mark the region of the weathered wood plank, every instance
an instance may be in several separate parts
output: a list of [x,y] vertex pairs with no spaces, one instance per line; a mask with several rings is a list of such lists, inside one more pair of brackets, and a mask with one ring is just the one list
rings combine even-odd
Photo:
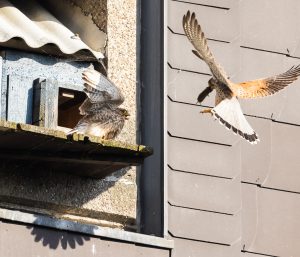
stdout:
[[7,81],[8,85],[7,100],[7,119],[14,122],[28,123],[31,124],[32,122],[32,98],[33,94],[32,85],[32,78],[22,76],[14,75],[9,75]]
[[33,86],[33,119],[32,124],[49,128],[55,129],[58,124],[58,92],[59,88],[58,83],[54,81],[44,80],[36,80]]

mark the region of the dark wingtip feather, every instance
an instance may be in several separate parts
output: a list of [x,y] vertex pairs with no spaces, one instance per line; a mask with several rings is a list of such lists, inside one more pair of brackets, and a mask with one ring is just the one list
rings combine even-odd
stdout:
[[192,20],[194,20],[196,15],[195,16],[195,12],[192,12],[191,19]]
[[190,12],[188,9],[187,13],[183,16],[182,24],[185,31],[185,27],[187,22],[190,18]]

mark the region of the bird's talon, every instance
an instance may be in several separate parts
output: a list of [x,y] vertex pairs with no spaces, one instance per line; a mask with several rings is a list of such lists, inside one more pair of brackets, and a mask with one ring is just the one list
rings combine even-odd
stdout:
[[207,113],[208,113],[212,114],[211,109],[205,109],[199,112],[202,114]]

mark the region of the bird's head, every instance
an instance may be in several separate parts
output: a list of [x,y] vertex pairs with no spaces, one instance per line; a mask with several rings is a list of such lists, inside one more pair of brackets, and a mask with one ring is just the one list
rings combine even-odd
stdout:
[[119,109],[122,115],[125,119],[126,120],[128,120],[128,117],[131,115],[129,113],[126,109],[120,108]]

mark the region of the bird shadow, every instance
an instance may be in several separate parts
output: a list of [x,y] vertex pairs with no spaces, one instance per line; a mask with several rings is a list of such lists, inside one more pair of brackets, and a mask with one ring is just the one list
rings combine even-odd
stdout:
[[85,241],[89,241],[90,237],[81,235],[71,234],[69,232],[61,231],[47,231],[43,230],[40,228],[32,226],[27,226],[27,228],[31,230],[31,235],[34,236],[34,241],[37,243],[41,242],[44,247],[49,247],[49,249],[57,249],[60,244],[61,248],[65,250],[69,248],[74,249],[75,249],[77,245],[81,246],[83,245]]
[[[60,247],[64,250],[68,248],[73,249],[77,246],[82,246],[85,242],[90,240],[90,237],[80,233],[81,230],[75,226],[84,226],[86,234],[93,234],[94,225],[85,225],[77,222],[65,221],[58,218],[65,214],[74,215],[81,219],[87,217],[95,221],[104,220],[123,224],[125,230],[135,225],[136,220],[127,216],[95,210],[87,209],[83,207],[86,203],[100,196],[112,187],[125,175],[128,169],[121,170],[106,179],[108,180],[84,177],[44,170],[43,172],[36,173],[28,172],[28,170],[24,170],[20,167],[15,167],[10,163],[10,169],[3,169],[3,163],[0,167],[0,199],[3,204],[8,204],[22,210],[37,210],[41,213],[54,213],[54,219],[45,215],[37,215],[32,225],[27,226],[36,243],[40,243],[44,246],[53,249]],[[55,222],[59,222],[64,225],[62,230],[49,229],[44,227],[57,227]],[[48,223],[53,224],[49,226],[45,223],[45,216],[47,217]],[[73,225],[73,230],[68,228]],[[79,231],[78,233],[68,231]]]
[[[0,196],[1,204],[5,204],[17,206],[17,208],[46,210],[46,213],[57,213],[74,215],[91,218],[98,221],[102,220],[123,225],[125,227],[134,227],[135,223],[135,219],[124,214],[117,214],[111,213],[111,207],[112,203],[105,205],[111,198],[116,199],[115,203],[126,205],[122,201],[126,196],[123,190],[111,190],[122,179],[129,183],[134,184],[134,178],[129,178],[133,174],[127,171],[131,168],[122,169],[112,174],[107,178],[99,179],[78,176],[66,173],[60,173],[50,165],[46,164],[36,170],[26,167],[12,159],[0,162]],[[81,84],[81,71],[89,64],[80,62],[69,62],[66,66],[64,62],[53,57],[46,58],[42,55],[25,53],[13,50],[6,51],[6,69],[4,69],[3,77],[10,75],[15,76],[21,70],[23,75],[30,74],[32,81],[37,78],[48,78],[55,79],[63,83],[75,85]],[[47,232],[41,227],[35,225],[39,223],[38,217],[33,226],[28,226],[35,241],[40,243],[52,249],[59,246],[66,249],[82,245],[88,240],[88,237],[62,231]],[[20,142],[23,148],[28,142]],[[110,189],[113,193],[107,194]],[[73,76],[65,76],[70,73]],[[33,93],[29,89],[28,94]],[[26,107],[30,107],[28,102]],[[26,116],[27,120],[31,117]]]
[[[78,246],[83,246],[85,242],[92,240],[88,235],[80,234],[75,232],[71,232],[63,230],[51,229],[40,226],[33,225],[29,225],[25,227],[30,231],[31,235],[33,236],[36,243],[40,243],[44,246],[54,250],[59,247],[64,250],[70,249],[74,249]],[[61,221],[63,220],[58,221],[50,217],[43,216],[39,216],[35,215],[36,219],[34,220],[33,224],[49,224],[60,223],[64,227],[72,226],[73,228],[80,225],[73,222],[67,221]],[[94,226],[88,225],[84,225],[86,233],[93,233]]]

